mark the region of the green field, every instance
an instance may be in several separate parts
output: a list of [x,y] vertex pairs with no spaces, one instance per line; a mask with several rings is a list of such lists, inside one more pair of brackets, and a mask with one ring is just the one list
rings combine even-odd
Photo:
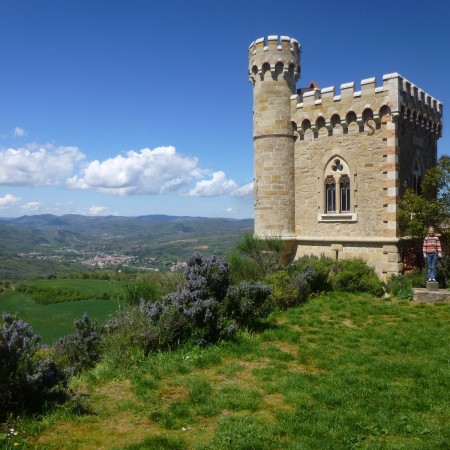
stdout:
[[[0,296],[0,312],[17,313],[21,319],[30,324],[36,333],[42,337],[42,342],[46,344],[52,344],[59,338],[73,332],[73,320],[80,318],[86,312],[90,318],[102,322],[117,311],[121,303],[119,299],[121,295],[121,286],[113,282],[101,280],[92,280],[71,279],[67,280],[48,280],[25,282],[25,286],[36,286],[42,289],[64,289],[84,292],[86,300],[63,302],[56,302],[49,304],[37,304],[29,293],[17,291],[10,291]],[[103,293],[108,293],[107,298],[103,298]]]
[[51,280],[38,280],[21,282],[16,289],[20,291],[28,293],[36,303],[43,304],[59,303],[64,302],[86,300],[98,300],[123,299],[123,283],[108,280],[86,279],[53,279]]

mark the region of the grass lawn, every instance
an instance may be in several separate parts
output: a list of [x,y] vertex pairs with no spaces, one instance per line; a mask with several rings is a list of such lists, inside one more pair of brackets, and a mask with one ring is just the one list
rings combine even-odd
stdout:
[[241,335],[238,340],[203,349],[187,348],[146,358],[136,352],[119,356],[116,362],[104,361],[91,371],[74,380],[74,389],[89,395],[90,413],[76,416],[65,407],[47,414],[41,420],[20,422],[15,425],[27,440],[29,448],[50,449],[233,449],[384,449],[433,450],[450,448],[450,304],[426,305],[372,298],[368,296],[333,293],[313,299],[300,307],[272,314],[268,324],[260,333]]
[[17,313],[20,319],[30,324],[33,328],[34,332],[42,337],[42,343],[48,344],[52,344],[59,338],[69,334],[74,331],[73,323],[75,319],[79,319],[86,312],[91,319],[95,319],[100,322],[104,322],[109,316],[118,310],[119,304],[117,300],[85,300],[44,305],[37,304],[32,300],[30,295],[24,292],[14,291],[10,291],[0,296],[0,312],[5,312],[13,314]]

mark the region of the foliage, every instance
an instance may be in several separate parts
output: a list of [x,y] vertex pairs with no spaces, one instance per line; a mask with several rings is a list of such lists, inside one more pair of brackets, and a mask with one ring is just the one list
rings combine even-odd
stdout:
[[149,303],[143,301],[138,305],[133,305],[119,312],[118,316],[105,324],[106,334],[104,344],[104,350],[107,357],[119,364],[126,363],[138,353],[147,356],[151,353],[175,348],[186,339],[188,327],[187,319],[174,308],[161,302]]
[[[393,275],[386,281],[386,292],[392,296],[404,300],[411,300],[413,297],[413,288],[424,288],[426,284],[426,273],[415,269],[413,272],[405,274]],[[438,267],[439,281],[444,279],[442,274],[443,268],[440,264]]]
[[55,345],[55,355],[60,365],[73,374],[77,374],[86,369],[92,368],[100,358],[101,354],[102,330],[95,320],[91,321],[85,312],[82,318],[74,321],[75,332],[59,340]]
[[334,262],[331,258],[321,257],[319,258],[312,255],[303,257],[291,264],[266,276],[264,280],[272,289],[272,297],[277,306],[281,308],[285,308],[293,306],[301,302],[305,301],[313,294],[330,290],[329,274]]
[[272,294],[272,298],[276,306],[284,309],[293,306],[301,301],[302,296],[306,294],[305,290],[300,291],[293,281],[292,277],[286,269],[281,269],[268,275],[264,278],[264,282],[271,288]]
[[33,331],[31,327],[16,316],[8,314],[2,314],[3,322],[0,333],[0,418],[4,419],[7,414],[19,412],[24,410],[35,411],[42,409],[46,401],[65,398],[65,389],[66,377],[57,367],[54,361],[48,358],[44,359],[38,356],[40,338]]
[[267,237],[263,238],[257,237],[250,233],[246,233],[242,239],[236,246],[237,250],[242,254],[254,261],[259,269],[259,279],[262,279],[269,273],[281,264],[283,246],[283,242],[280,238],[272,237]]
[[391,295],[397,298],[404,300],[411,300],[413,297],[413,287],[412,283],[411,278],[405,275],[391,275],[386,284],[386,291]]
[[185,278],[184,286],[173,293],[167,295],[164,299],[165,304],[173,306],[182,315],[186,318],[190,328],[187,332],[198,344],[203,345],[212,342],[216,342],[221,336],[220,306],[226,296],[229,285],[229,276],[228,263],[213,256],[206,260],[200,253],[195,253],[186,261]]
[[161,290],[154,284],[146,282],[141,282],[126,285],[124,289],[125,295],[125,299],[129,304],[134,305],[138,304],[142,301],[148,302],[152,302],[156,301],[160,298],[161,294]]
[[438,228],[444,224],[450,215],[450,157],[444,154],[439,160],[437,165],[427,171],[421,186],[422,191],[420,195],[416,193],[411,189],[407,189],[400,200],[398,216],[399,223],[402,234],[413,237],[416,241],[416,245],[420,245],[422,239],[426,236],[428,227],[432,225]]
[[5,433],[2,433],[0,428],[0,447],[2,450],[25,449],[29,448],[28,442],[26,438],[22,437],[19,431],[14,428],[9,427]]
[[368,265],[364,260],[360,259],[338,260],[333,267],[329,277],[329,280],[333,289],[338,291],[357,292],[367,292],[376,296],[382,296],[384,292],[383,284],[376,274],[374,269]]
[[107,327],[110,331],[106,345],[108,349],[115,348],[122,354],[130,354],[135,347],[146,355],[165,349],[178,347],[182,343],[191,340],[202,346],[233,337],[240,327],[252,326],[271,312],[272,307],[269,301],[270,290],[266,287],[251,283],[243,283],[237,286],[230,286],[230,272],[227,262],[214,256],[205,259],[200,253],[194,253],[186,262],[186,268],[184,274],[184,283],[175,291],[155,301],[146,301],[142,297],[138,305],[133,305],[122,312],[115,321],[110,322]]
[[238,284],[244,281],[258,281],[260,278],[260,270],[259,266],[256,261],[245,255],[236,249],[233,250],[233,251],[227,254],[226,258],[229,265],[230,271],[230,278],[231,284]]
[[243,282],[236,286],[230,286],[221,312],[225,317],[233,320],[239,327],[248,327],[254,325],[260,319],[267,317],[272,311],[274,306],[270,299],[271,289],[265,285],[260,285],[253,282]]
[[163,296],[177,290],[184,282],[183,274],[180,272],[151,272],[149,273],[135,275],[132,281],[127,283],[124,288],[126,301],[131,304],[138,305],[141,301],[148,302],[154,302],[159,300]]
[[309,283],[311,292],[322,292],[330,290],[331,288],[329,281],[330,272],[335,262],[333,259],[324,256],[318,257],[314,255],[305,255],[287,267],[288,272],[293,275],[304,272],[307,266],[314,269],[314,276],[309,276]]
[[332,290],[355,292],[368,292],[377,296],[383,295],[383,284],[379,279],[373,268],[368,266],[366,262],[360,259],[356,259],[336,261],[326,257],[317,257],[312,255],[302,257],[297,261],[266,276],[264,281],[272,290],[272,297],[276,305],[281,308],[291,307],[308,299],[311,295]]

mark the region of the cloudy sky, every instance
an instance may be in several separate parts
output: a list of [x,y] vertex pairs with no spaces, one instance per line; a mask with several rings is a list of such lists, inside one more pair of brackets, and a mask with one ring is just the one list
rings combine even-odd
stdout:
[[[252,145],[252,88],[247,75],[248,45],[257,38],[275,34],[295,37],[302,45],[302,77],[297,87],[306,86],[314,79],[321,87],[334,86],[375,76],[379,85],[383,74],[396,71],[445,104],[450,104],[450,3],[442,0],[397,0],[370,2],[302,1],[230,0],[0,0],[0,186],[0,216],[6,217],[45,213],[131,216],[159,214],[246,218],[253,215],[252,184],[253,168]],[[444,135],[440,142],[440,154],[450,153],[450,142],[444,122]]]

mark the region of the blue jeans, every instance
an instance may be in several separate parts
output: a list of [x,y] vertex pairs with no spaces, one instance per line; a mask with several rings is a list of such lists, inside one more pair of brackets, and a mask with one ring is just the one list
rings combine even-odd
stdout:
[[438,258],[438,253],[428,253],[426,254],[427,268],[427,278],[428,280],[432,279],[436,279],[436,266]]

